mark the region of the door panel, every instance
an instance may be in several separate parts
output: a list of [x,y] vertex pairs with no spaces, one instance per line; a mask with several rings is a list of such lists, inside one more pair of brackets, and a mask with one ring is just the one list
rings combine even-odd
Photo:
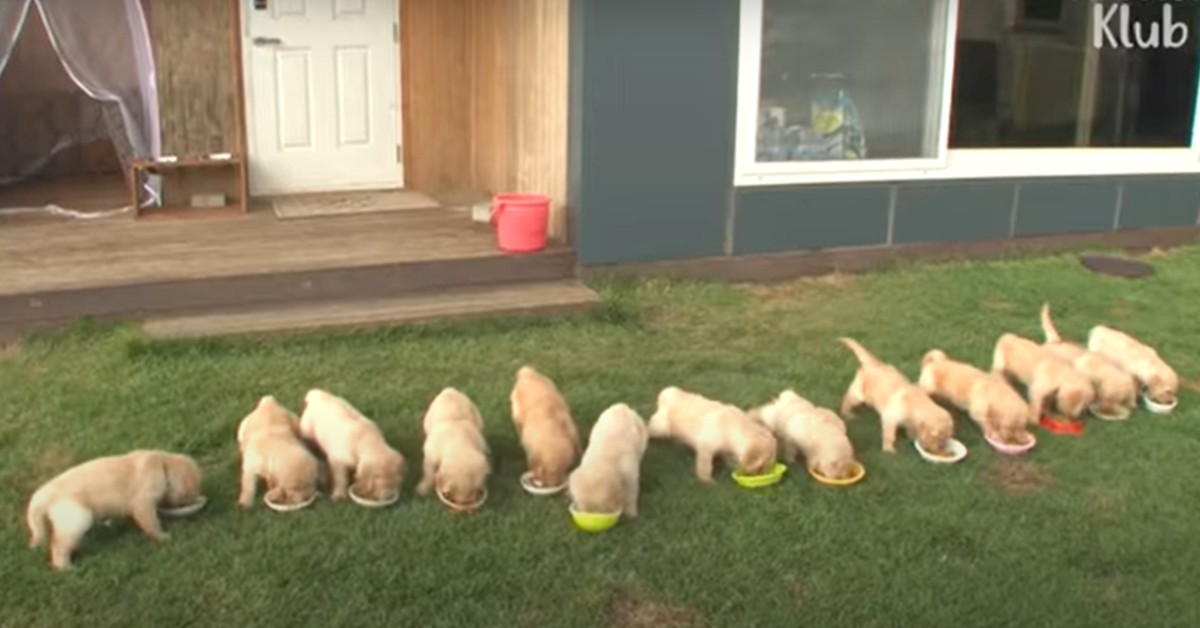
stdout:
[[244,2],[247,70],[247,118],[250,149],[249,161],[252,193],[263,194],[399,187],[402,183],[399,144],[399,65],[397,0],[268,0],[267,9],[257,10]]

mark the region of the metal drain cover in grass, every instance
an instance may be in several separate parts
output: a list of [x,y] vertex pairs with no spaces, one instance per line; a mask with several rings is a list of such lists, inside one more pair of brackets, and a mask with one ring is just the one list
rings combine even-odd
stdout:
[[1087,255],[1080,258],[1083,265],[1094,272],[1107,275],[1131,279],[1143,278],[1154,274],[1153,267],[1144,263],[1128,259],[1098,255]]

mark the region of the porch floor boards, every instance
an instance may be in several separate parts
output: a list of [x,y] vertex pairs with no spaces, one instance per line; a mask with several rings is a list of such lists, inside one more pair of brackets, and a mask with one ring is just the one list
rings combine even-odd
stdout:
[[244,216],[228,219],[139,221],[121,217],[87,221],[0,221],[0,296],[105,286],[357,267],[421,261],[479,258],[498,254],[491,229],[471,222],[466,211],[444,208],[279,221],[268,208],[255,208]]
[[482,316],[580,313],[589,310],[599,302],[597,294],[574,280],[456,289],[436,293],[403,297],[258,308],[239,311],[187,316],[150,318],[143,325],[143,330],[154,339],[175,339],[230,335],[304,331],[336,327],[366,327],[380,325],[474,318]]
[[498,249],[491,228],[471,221],[469,209],[444,208],[279,220],[268,207],[257,205],[236,218],[136,220],[125,216],[92,220],[0,220],[0,343],[35,330],[61,326],[80,317],[149,321],[144,329],[153,337],[187,337],[371,325],[506,314],[569,312],[589,309],[599,297],[580,282],[572,249],[558,244],[532,255],[507,255]]

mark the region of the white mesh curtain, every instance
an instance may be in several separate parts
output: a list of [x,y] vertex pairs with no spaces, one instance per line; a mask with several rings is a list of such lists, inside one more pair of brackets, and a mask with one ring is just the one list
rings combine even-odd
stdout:
[[0,72],[4,71],[22,29],[44,28],[52,46],[68,76],[83,92],[103,105],[108,133],[125,169],[133,158],[161,157],[157,90],[153,57],[146,20],[139,0],[0,0]]

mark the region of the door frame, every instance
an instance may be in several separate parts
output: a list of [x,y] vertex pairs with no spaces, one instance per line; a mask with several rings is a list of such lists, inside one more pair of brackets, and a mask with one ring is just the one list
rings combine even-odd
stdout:
[[[238,130],[240,149],[243,159],[242,167],[245,171],[243,193],[250,199],[253,189],[253,178],[250,165],[255,156],[256,151],[254,135],[251,131],[254,116],[252,50],[250,39],[249,12],[253,11],[252,0],[228,0],[234,7],[231,23],[234,56],[238,69],[236,73],[236,116],[239,121]],[[407,105],[403,47],[404,32],[402,20],[404,0],[390,0],[395,4],[394,27],[394,53],[397,57],[396,76],[397,103],[396,120],[397,135],[396,139],[397,165],[396,182],[393,189],[403,189],[406,184],[406,143]],[[301,194],[328,191],[315,185],[312,189],[304,188],[293,192]],[[380,190],[379,186],[363,186],[361,190]],[[261,193],[257,196],[270,195],[275,193]]]

